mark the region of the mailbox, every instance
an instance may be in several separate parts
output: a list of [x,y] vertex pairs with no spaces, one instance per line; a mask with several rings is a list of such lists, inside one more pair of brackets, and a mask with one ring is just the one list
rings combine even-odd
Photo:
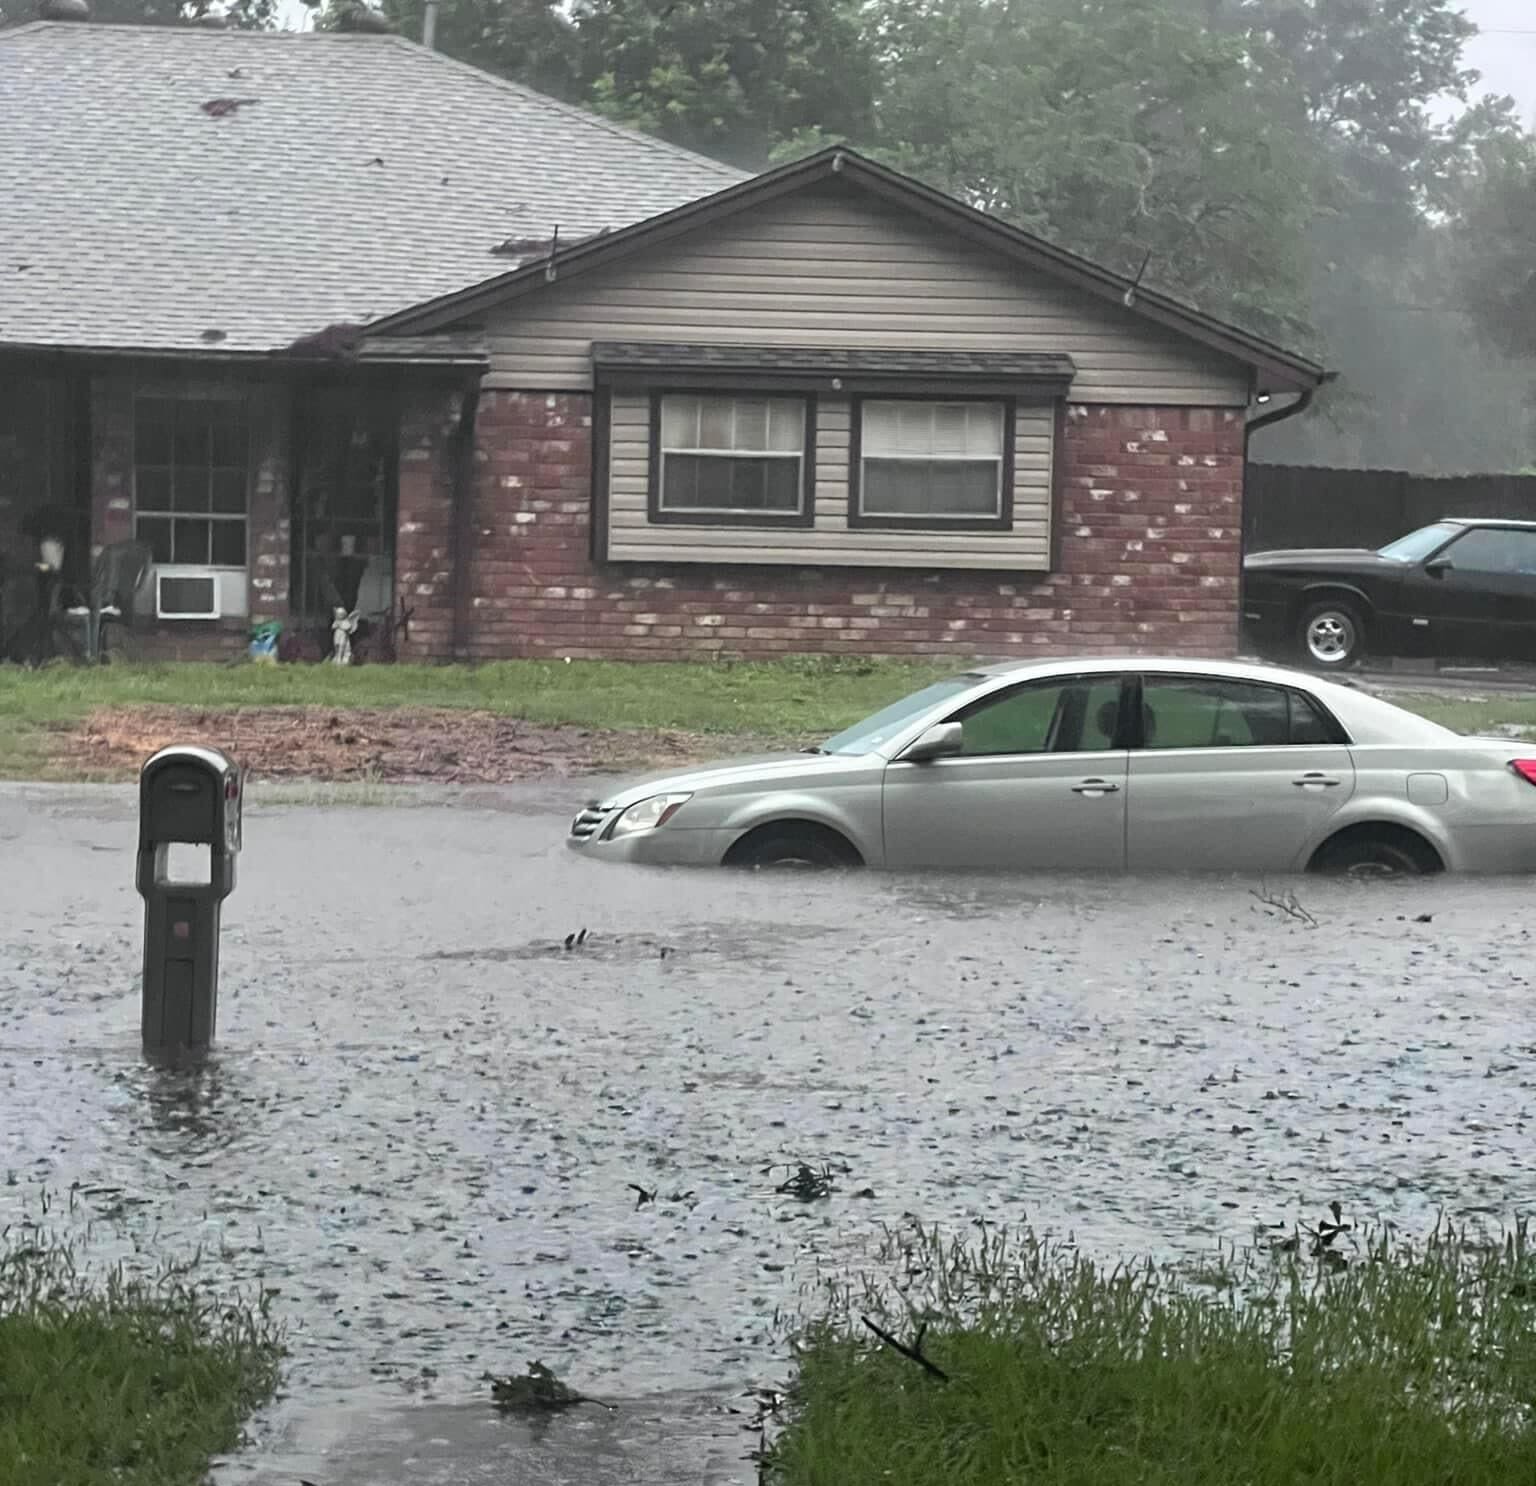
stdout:
[[[237,765],[218,749],[187,745],[164,748],[143,764],[140,776],[140,825],[136,886],[145,903],[142,1009],[142,1040],[147,1054],[204,1050],[213,1042],[216,1020],[221,904],[235,888],[236,859],[241,849],[242,779]],[[170,876],[170,850],[177,845],[205,847],[209,867],[204,881],[177,881]]]

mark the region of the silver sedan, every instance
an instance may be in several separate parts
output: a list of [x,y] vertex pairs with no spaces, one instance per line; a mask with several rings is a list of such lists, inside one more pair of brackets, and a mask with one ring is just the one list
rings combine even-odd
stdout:
[[573,821],[568,844],[592,858],[658,864],[788,865],[1039,870],[1420,873],[1440,871],[1521,872],[1536,870],[1536,746],[1463,736],[1351,687],[1276,668],[1226,662],[1124,658],[988,665],[927,686],[809,750],[702,766],[637,780],[589,804]]

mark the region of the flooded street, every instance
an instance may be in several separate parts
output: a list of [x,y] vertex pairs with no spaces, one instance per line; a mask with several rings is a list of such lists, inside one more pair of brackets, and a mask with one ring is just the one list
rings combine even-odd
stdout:
[[[647,1400],[690,1439],[674,1480],[750,1480],[737,1421],[702,1423],[713,1401],[786,1374],[775,1319],[819,1273],[856,1266],[883,1222],[985,1219],[1067,1232],[1093,1254],[1199,1254],[1340,1199],[1352,1214],[1426,1231],[1440,1211],[1497,1227],[1536,1206],[1536,973],[1531,882],[1447,880],[1402,886],[1290,883],[1317,926],[1265,907],[1242,881],[746,876],[608,868],[570,858],[561,837],[586,787],[555,784],[379,808],[250,807],[237,893],[226,905],[218,1054],[201,1073],[164,1074],[140,1064],[137,989],[141,904],[133,889],[134,797],[128,790],[9,787],[0,792],[0,1170],[0,1222],[40,1217],[93,1232],[93,1254],[146,1264],[199,1249],[218,1278],[272,1288],[292,1345],[285,1393],[227,1479],[291,1480],[346,1405],[368,1412],[356,1435],[387,1439],[383,1412],[412,1401],[437,1442],[502,1424],[484,1404],[483,1371],[518,1371],[536,1357],[596,1396],[631,1401],[643,1436]],[[649,1480],[597,1415],[555,1428],[587,1432],[618,1463],[585,1479]],[[807,1204],[775,1191],[798,1161],[834,1167],[833,1196]],[[487,1479],[461,1463],[484,1444],[444,1453],[443,1481]]]

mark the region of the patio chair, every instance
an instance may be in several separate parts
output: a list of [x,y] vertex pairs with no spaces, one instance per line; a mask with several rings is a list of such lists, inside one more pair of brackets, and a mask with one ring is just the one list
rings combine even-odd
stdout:
[[145,543],[125,541],[105,545],[97,554],[92,564],[89,590],[83,603],[78,603],[68,610],[71,617],[85,624],[85,657],[88,662],[105,661],[111,657],[107,638],[107,625],[129,627],[133,624],[135,596],[152,563],[152,551]]

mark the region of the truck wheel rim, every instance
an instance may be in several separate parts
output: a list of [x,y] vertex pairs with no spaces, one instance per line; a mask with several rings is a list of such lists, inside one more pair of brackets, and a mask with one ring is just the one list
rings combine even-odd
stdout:
[[1310,655],[1317,661],[1337,664],[1354,649],[1355,637],[1354,625],[1346,615],[1336,611],[1327,611],[1314,617],[1307,627],[1306,642]]

